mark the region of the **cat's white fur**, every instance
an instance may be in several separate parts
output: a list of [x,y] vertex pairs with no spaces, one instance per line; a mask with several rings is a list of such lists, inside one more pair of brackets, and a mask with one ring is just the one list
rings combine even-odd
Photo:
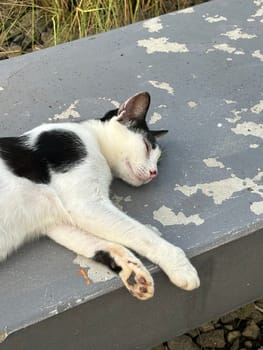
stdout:
[[[114,117],[108,121],[93,120],[80,123],[67,123],[42,125],[28,132],[29,144],[33,144],[39,134],[45,130],[60,129],[74,131],[86,146],[88,154],[84,161],[73,167],[65,173],[52,173],[51,184],[36,184],[25,178],[14,176],[0,158],[0,260],[4,259],[26,241],[33,239],[41,235],[46,235],[58,243],[77,253],[87,257],[93,257],[96,252],[101,250],[108,252],[122,269],[120,276],[129,291],[139,299],[147,299],[153,295],[153,282],[149,273],[140,261],[126,247],[131,249],[158,265],[169,277],[172,282],[183,289],[190,290],[199,287],[199,279],[196,271],[181,249],[167,242],[150,229],[131,218],[114,206],[109,198],[109,187],[112,180],[112,174],[135,186],[139,186],[150,181],[152,172],[157,172],[157,162],[161,153],[159,146],[147,153],[142,135],[129,130],[126,126],[119,122],[118,117]],[[132,274],[133,280],[128,280]]]

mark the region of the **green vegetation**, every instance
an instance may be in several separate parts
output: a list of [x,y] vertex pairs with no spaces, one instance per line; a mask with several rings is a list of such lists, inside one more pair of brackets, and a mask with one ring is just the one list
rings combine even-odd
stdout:
[[132,23],[141,20],[200,3],[206,0],[0,0],[0,59],[39,49],[105,31]]

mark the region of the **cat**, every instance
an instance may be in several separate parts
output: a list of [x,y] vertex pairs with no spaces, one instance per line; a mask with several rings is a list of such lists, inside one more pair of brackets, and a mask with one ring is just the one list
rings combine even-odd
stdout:
[[150,273],[132,251],[148,259],[159,266],[168,276],[172,283],[188,291],[199,287],[199,278],[195,268],[191,264],[182,250],[163,239],[150,229],[131,218],[117,208],[109,199],[109,189],[113,177],[119,178],[133,186],[140,186],[153,180],[158,174],[157,164],[161,154],[161,150],[155,139],[166,133],[166,130],[150,131],[145,120],[150,103],[150,95],[146,92],[141,92],[131,97],[118,108],[105,114],[104,118],[72,123],[43,124],[17,137],[8,137],[0,138],[0,261],[4,260],[14,251],[25,242],[44,235],[72,251],[106,265],[118,274],[130,293],[142,301],[148,299],[154,295],[154,283]]

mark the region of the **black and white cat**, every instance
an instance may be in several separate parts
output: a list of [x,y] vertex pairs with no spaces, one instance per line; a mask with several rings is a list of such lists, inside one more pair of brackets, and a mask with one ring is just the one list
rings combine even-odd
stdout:
[[127,247],[140,254],[159,266],[175,285],[187,290],[199,287],[199,279],[196,271],[181,249],[160,238],[156,233],[125,214],[114,206],[109,198],[109,188],[113,175],[136,187],[147,183],[157,176],[157,163],[161,153],[155,138],[167,131],[149,131],[145,119],[150,103],[150,95],[144,91],[130,98],[119,109],[108,112],[101,120],[90,120],[78,123],[45,124],[35,128],[19,137],[0,138],[0,260],[4,260],[8,255],[26,241],[45,235],[74,252],[109,266],[113,270],[118,273],[124,284],[131,294],[140,299],[147,299],[153,296],[154,286],[151,275],[141,262]]

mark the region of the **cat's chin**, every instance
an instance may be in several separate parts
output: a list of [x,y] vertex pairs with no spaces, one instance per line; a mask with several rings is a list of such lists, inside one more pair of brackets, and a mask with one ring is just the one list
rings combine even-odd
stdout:
[[120,176],[124,181],[133,186],[138,187],[148,183],[153,179],[151,178],[146,178],[136,174],[129,162],[130,161],[126,161],[126,163],[127,173]]

